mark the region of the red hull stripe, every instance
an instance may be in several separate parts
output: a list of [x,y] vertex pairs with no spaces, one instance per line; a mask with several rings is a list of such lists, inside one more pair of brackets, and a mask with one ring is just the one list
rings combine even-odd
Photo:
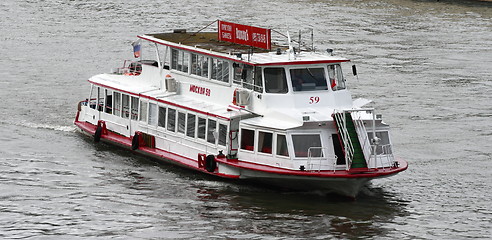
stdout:
[[[280,175],[290,175],[320,178],[376,178],[395,174],[407,169],[408,163],[403,160],[398,160],[400,165],[396,168],[387,168],[371,169],[367,172],[355,173],[351,173],[345,170],[312,172],[306,171],[291,170],[279,168],[258,164],[246,162],[239,160],[231,160],[216,158],[217,162],[237,168]],[[148,155],[162,159],[166,159],[179,165],[202,172],[226,178],[241,178],[237,175],[231,175],[216,173],[211,173],[202,168],[198,168],[198,161],[169,152],[154,148],[141,147],[139,150]],[[108,141],[121,145],[127,148],[131,148],[131,139],[108,131],[108,135],[102,135],[101,138]],[[82,130],[92,135],[96,130],[96,126],[89,123],[76,121],[75,124]]]
[[338,171],[328,170],[311,172],[307,171],[292,170],[280,168],[253,163],[237,160],[217,159],[217,163],[218,162],[232,166],[237,168],[269,173],[283,175],[307,176],[311,177],[328,178],[375,178],[384,176],[391,175],[398,173],[407,169],[408,165],[407,161],[399,160],[399,167],[395,168],[386,167],[388,168],[370,169],[368,171],[357,173],[351,172],[344,170],[336,170]]
[[162,103],[194,112],[212,117],[219,118],[228,121],[231,119],[229,118],[207,112],[202,111],[197,109],[185,106],[171,102],[165,100],[159,99],[145,95],[141,94],[138,94],[112,87],[89,80],[88,80],[90,83],[106,88],[125,93],[129,95],[135,96],[139,97],[144,98]]
[[[218,173],[213,173],[209,172],[202,168],[198,168],[198,164],[197,160],[192,159],[168,152],[160,149],[144,147],[141,147],[137,149],[144,154],[149,155],[155,158],[164,159],[169,160],[174,163],[182,166],[188,168],[202,172],[213,175],[226,178],[235,179],[240,177],[237,175],[233,175]],[[108,133],[101,136],[101,140],[105,140],[122,146],[123,147],[130,149],[132,144],[131,139],[112,132],[108,131]],[[91,135],[95,133],[97,126],[94,125],[87,122],[81,122],[79,121],[74,123],[82,130]]]
[[235,59],[235,58],[228,57],[221,55],[205,52],[206,50],[202,51],[178,46],[164,43],[147,38],[143,36],[136,36],[138,37],[145,40],[156,43],[174,48],[188,51],[204,55],[225,59],[244,64],[256,66],[282,65],[291,65],[314,64],[323,64],[334,63],[347,62],[351,60],[325,60],[309,61],[305,61],[283,62],[270,63],[258,64],[254,64],[250,62]]

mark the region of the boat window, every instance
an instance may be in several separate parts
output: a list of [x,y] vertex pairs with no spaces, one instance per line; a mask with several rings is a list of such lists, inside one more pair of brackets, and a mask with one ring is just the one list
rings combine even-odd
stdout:
[[167,113],[166,115],[167,108],[162,106],[159,106],[158,122],[158,126],[161,127],[165,128],[166,126],[166,117]]
[[252,151],[254,151],[254,144],[255,134],[254,130],[245,129],[241,129],[241,149]]
[[122,117],[127,118],[129,118],[129,109],[130,111],[129,106],[129,96],[126,94],[122,94]]
[[193,114],[188,113],[187,118],[187,126],[186,135],[193,138],[195,137],[195,128],[196,116]]
[[311,157],[321,157],[322,152],[320,146],[321,148],[321,142],[320,135],[318,134],[306,134],[302,135],[292,135],[292,139],[294,147],[295,155],[295,157],[308,157],[308,153],[310,148],[311,148]]
[[328,73],[330,81],[330,86],[334,91],[339,90],[345,89],[346,88],[345,84],[345,80],[343,77],[342,70],[339,64],[334,64],[336,65],[328,65]]
[[117,116],[120,116],[121,114],[121,94],[118,92],[114,92],[114,110],[113,114]]
[[188,70],[189,58],[189,53],[179,50],[173,49],[171,51],[171,68],[179,71],[186,72],[187,74]]
[[212,62],[212,67],[211,78],[222,82],[228,83],[229,81],[229,64],[227,61],[219,60],[221,59],[216,59],[214,58]]
[[215,144],[216,138],[217,137],[215,137],[217,133],[215,133],[217,126],[217,122],[214,120],[208,119],[208,123],[207,138],[207,142]]
[[198,118],[198,126],[197,137],[201,139],[205,139],[206,129],[206,119],[199,117]]
[[131,119],[134,120],[138,120],[138,104],[139,102],[137,97],[133,97],[132,95],[131,100]]
[[234,63],[233,67],[234,71],[233,82],[240,85],[245,88],[257,91],[258,92],[263,92],[262,77],[261,68],[257,67],[254,67],[250,65],[239,63]]
[[182,112],[178,112],[178,133],[183,133],[184,135],[185,130],[185,126],[186,114]]
[[167,125],[167,130],[170,131],[175,132],[176,130],[176,110],[171,108],[168,108]]
[[219,145],[225,146],[226,145],[227,133],[227,125],[223,124],[219,124],[219,137],[218,141]]
[[157,105],[154,103],[149,103],[148,112],[149,110],[148,123],[149,125],[153,125],[153,126],[157,125],[158,120],[157,111]]
[[196,54],[191,54],[191,74],[192,74],[208,78],[208,64],[209,58],[205,56]]
[[324,68],[301,68],[297,69],[290,69],[290,75],[293,88],[294,91],[307,91],[324,90],[328,90],[325,74]]
[[273,135],[272,133],[259,131],[258,140],[258,150],[261,152],[265,153],[272,154],[272,143]]
[[98,88],[93,85],[91,85],[91,88],[89,97],[88,101],[89,101],[88,103],[90,108],[95,109],[96,107],[97,99],[94,95],[94,90]]
[[[376,137],[378,137],[380,139],[376,149],[376,154],[392,154],[391,146],[389,136],[388,131],[383,131],[381,132],[376,132]],[[370,140],[373,139],[373,132],[368,132],[368,137]],[[374,149],[372,149],[372,154],[374,154]]]
[[[106,92],[105,105],[105,112],[109,114],[112,114],[113,105],[112,98],[113,100],[112,94],[113,96],[113,91],[111,90],[106,89],[105,92]],[[138,106],[138,101],[137,104]]]
[[[140,121],[147,122],[147,102],[145,102],[141,100],[140,103]],[[116,109],[118,105],[116,102],[116,99],[120,98],[116,96],[116,91],[115,93],[115,112],[119,110]]]
[[104,102],[105,93],[103,89],[99,87],[97,89],[98,94],[96,95],[98,95],[97,104],[98,105],[97,110],[99,111],[103,111],[104,107],[104,104],[105,100]]
[[265,89],[266,93],[287,93],[288,89],[285,71],[284,68],[278,67],[276,68],[265,68],[264,71],[265,85]]
[[277,134],[276,152],[277,155],[285,156],[289,157],[287,145],[286,136],[282,134]]

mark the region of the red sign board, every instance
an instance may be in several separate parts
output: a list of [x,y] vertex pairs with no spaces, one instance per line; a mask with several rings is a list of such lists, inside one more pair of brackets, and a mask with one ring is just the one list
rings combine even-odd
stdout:
[[244,25],[238,24],[222,21],[218,21],[219,35],[219,41],[225,41],[245,45],[266,49],[271,49],[271,30],[262,28]]

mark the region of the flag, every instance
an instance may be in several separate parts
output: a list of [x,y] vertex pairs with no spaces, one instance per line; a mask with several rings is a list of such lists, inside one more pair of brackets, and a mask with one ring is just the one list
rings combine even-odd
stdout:
[[141,44],[140,39],[132,43],[134,55],[135,58],[139,58],[141,55]]

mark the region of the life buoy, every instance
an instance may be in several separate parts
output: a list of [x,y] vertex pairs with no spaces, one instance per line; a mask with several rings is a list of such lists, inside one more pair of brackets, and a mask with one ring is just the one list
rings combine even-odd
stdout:
[[217,167],[217,162],[216,164],[215,157],[212,155],[208,155],[205,160],[205,169],[209,172],[213,172],[215,171]]
[[140,134],[137,132],[136,132],[133,137],[132,142],[132,144],[131,149],[133,150],[137,150],[139,147],[139,142]]
[[100,143],[100,139],[103,131],[103,128],[100,123],[99,125],[98,123],[97,128],[94,134],[94,142],[98,143],[99,141]]

